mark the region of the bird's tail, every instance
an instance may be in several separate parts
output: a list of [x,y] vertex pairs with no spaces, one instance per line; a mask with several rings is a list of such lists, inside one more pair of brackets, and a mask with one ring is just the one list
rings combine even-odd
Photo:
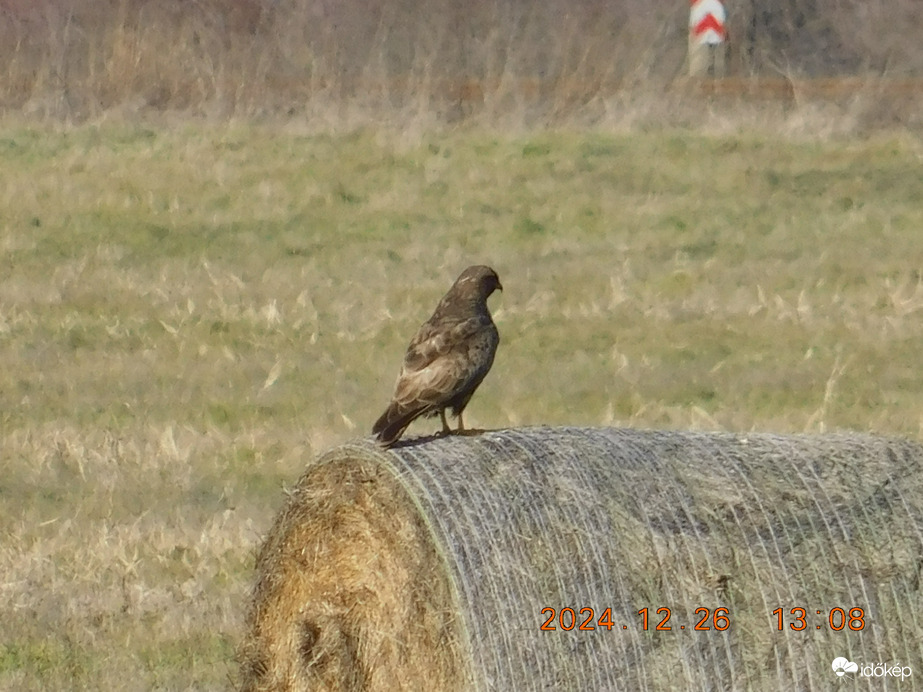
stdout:
[[379,444],[388,447],[395,443],[409,424],[424,411],[426,407],[407,410],[401,410],[396,404],[392,403],[375,423],[371,431],[376,436]]

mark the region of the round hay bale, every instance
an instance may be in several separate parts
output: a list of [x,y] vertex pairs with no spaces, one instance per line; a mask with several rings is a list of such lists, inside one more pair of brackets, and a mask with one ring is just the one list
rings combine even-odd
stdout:
[[384,450],[365,440],[334,449],[311,464],[289,496],[258,557],[246,638],[239,651],[242,690],[826,690],[839,681],[831,662],[841,656],[861,666],[883,664],[906,666],[923,661],[920,578],[923,561],[923,447],[910,441],[855,434],[815,435],[733,434],[615,429],[531,428],[441,438]]

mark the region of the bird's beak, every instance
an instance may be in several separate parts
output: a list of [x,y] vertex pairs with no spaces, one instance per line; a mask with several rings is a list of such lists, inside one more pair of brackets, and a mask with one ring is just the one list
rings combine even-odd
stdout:
[[497,288],[501,291],[503,291],[503,289],[502,285],[498,279],[497,284]]

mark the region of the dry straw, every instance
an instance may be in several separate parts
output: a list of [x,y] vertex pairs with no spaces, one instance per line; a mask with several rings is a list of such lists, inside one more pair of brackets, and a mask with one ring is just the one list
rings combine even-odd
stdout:
[[[260,552],[246,638],[240,650],[242,689],[369,690],[826,690],[840,682],[830,665],[840,655],[860,664],[919,664],[923,659],[920,572],[923,561],[923,448],[913,442],[854,434],[798,436],[568,428],[531,428],[412,442],[386,452],[364,441],[337,448],[311,464],[291,494]],[[555,608],[554,631],[541,631],[545,608]],[[669,631],[655,631],[665,607],[670,608]],[[578,629],[589,614],[594,609],[593,632]],[[805,629],[800,624],[791,608],[805,609]],[[611,608],[611,630],[598,621]],[[861,619],[849,620],[853,608],[865,610]],[[648,630],[641,628],[643,608],[648,608]],[[921,668],[901,686],[912,688]],[[783,629],[778,631],[777,608],[783,609]],[[714,613],[723,606],[728,619],[727,623]]]

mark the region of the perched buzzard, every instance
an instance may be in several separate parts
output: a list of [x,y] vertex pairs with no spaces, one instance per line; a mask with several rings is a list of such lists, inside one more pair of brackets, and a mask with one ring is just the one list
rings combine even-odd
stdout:
[[449,408],[458,419],[458,431],[464,430],[462,413],[472,395],[491,367],[499,341],[499,335],[486,304],[487,298],[497,289],[503,290],[495,270],[485,266],[471,266],[462,273],[439,303],[432,317],[422,325],[408,347],[390,405],[374,425],[372,431],[382,445],[389,446],[398,440],[408,425],[419,416],[441,416],[444,433],[451,432],[444,411]]

